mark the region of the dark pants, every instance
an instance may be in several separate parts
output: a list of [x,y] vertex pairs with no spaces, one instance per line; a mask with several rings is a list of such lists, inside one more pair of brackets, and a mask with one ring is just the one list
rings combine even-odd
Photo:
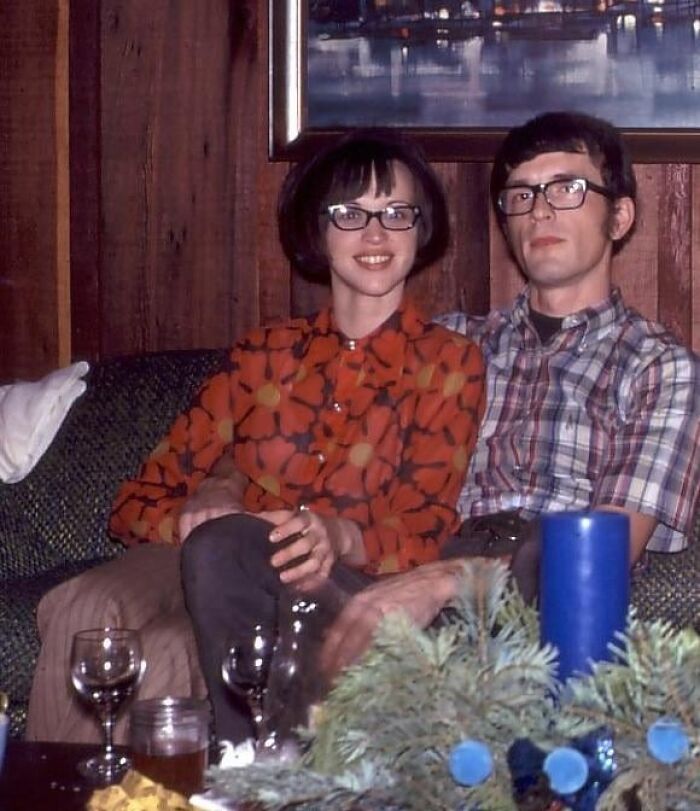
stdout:
[[[204,523],[193,531],[183,545],[181,559],[182,579],[186,605],[192,621],[202,669],[213,708],[215,729],[218,738],[240,742],[253,734],[250,712],[244,700],[234,694],[222,681],[221,666],[227,645],[248,635],[256,624],[275,629],[277,622],[277,602],[285,586],[280,583],[278,572],[269,562],[272,552],[280,547],[271,545],[268,537],[272,525],[258,517],[247,515],[230,515]],[[374,581],[370,576],[336,562],[330,574],[331,584],[347,595],[354,594]]]

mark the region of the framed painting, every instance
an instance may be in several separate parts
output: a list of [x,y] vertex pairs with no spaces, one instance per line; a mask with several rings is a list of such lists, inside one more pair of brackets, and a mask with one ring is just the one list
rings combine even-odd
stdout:
[[490,160],[504,131],[540,112],[553,109],[575,109],[608,119],[623,131],[636,162],[700,162],[700,19],[696,0],[270,0],[270,154],[273,159],[292,160],[313,149],[332,135],[357,126],[388,126],[407,130],[419,139],[432,160],[463,161]]

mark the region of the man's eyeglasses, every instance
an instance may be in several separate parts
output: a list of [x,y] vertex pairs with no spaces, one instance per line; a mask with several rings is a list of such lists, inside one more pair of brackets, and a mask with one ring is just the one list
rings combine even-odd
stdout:
[[588,190],[593,191],[610,199],[614,198],[613,193],[608,189],[584,178],[576,177],[566,177],[531,185],[522,184],[505,187],[499,194],[497,200],[499,209],[505,216],[515,216],[530,213],[534,208],[537,195],[541,193],[548,204],[555,210],[569,210],[581,207],[585,200]]
[[392,231],[403,231],[412,229],[421,215],[420,207],[402,204],[392,205],[376,211],[370,211],[358,206],[350,204],[335,204],[327,207],[326,212],[334,226],[341,230],[348,231],[360,230],[365,228],[373,218],[377,218],[380,224],[384,229]]

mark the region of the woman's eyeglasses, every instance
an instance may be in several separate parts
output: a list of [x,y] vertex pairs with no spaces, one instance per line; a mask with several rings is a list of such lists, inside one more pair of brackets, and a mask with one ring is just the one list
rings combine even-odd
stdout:
[[360,230],[367,227],[372,218],[376,218],[384,229],[392,231],[403,231],[412,229],[421,215],[420,207],[405,204],[391,205],[377,211],[370,211],[356,205],[348,204],[336,204],[327,206],[326,213],[335,227],[344,231]]

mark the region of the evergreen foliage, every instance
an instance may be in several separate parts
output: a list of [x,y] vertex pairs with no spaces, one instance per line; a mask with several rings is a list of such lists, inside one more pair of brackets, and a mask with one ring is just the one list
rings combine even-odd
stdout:
[[[617,770],[613,781],[598,801],[596,811],[700,811],[700,636],[692,629],[679,632],[660,622],[644,623],[631,616],[627,634],[616,647],[617,662],[596,664],[591,676],[569,680],[562,691],[555,679],[556,650],[540,645],[537,612],[525,605],[509,579],[507,568],[502,563],[478,560],[465,564],[463,588],[438,627],[420,631],[402,616],[387,617],[377,634],[374,644],[360,663],[348,669],[313,717],[313,728],[301,732],[308,748],[298,764],[257,763],[243,770],[210,770],[211,783],[235,800],[255,800],[267,809],[427,811],[431,809],[514,811],[518,809],[506,756],[514,740],[527,738],[546,751],[605,724],[613,731]],[[489,745],[495,768],[485,782],[473,787],[457,785],[447,766],[452,748],[469,738]],[[648,726],[665,717],[678,720],[690,740],[689,755],[672,764],[661,763],[648,753],[646,739]]]

